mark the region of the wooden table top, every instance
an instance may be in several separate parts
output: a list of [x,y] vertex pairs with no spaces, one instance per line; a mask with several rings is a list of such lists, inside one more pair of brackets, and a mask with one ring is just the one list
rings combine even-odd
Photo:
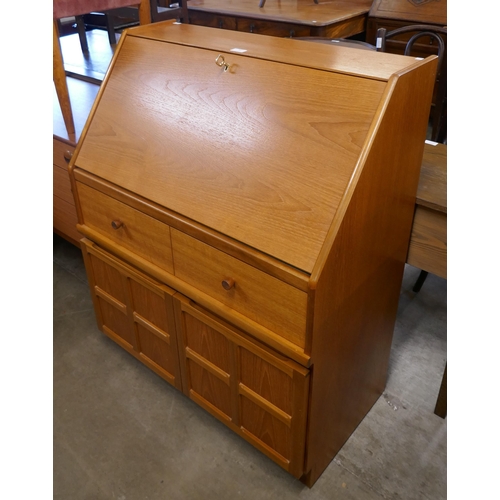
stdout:
[[431,1],[426,2],[417,0],[374,0],[369,13],[369,17],[392,19],[400,21],[407,21],[415,24],[420,23],[442,25],[447,25],[447,0]]
[[315,26],[325,26],[357,16],[368,13],[373,0],[320,0],[316,5],[313,0],[266,0],[264,7],[259,8],[259,0],[189,0],[187,9],[191,10],[246,17],[257,19],[285,22]]
[[421,205],[443,213],[447,213],[447,146],[442,144],[426,143],[424,149],[424,153],[420,176],[420,179],[417,194],[417,205]]

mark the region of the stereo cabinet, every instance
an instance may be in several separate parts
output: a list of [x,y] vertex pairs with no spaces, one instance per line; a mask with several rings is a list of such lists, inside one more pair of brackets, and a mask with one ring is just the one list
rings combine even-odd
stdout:
[[300,41],[165,22],[129,29],[123,35],[69,165],[82,248],[99,327],[111,339],[293,475],[311,487],[384,390],[400,288],[409,241],[437,57],[423,59],[317,44]]

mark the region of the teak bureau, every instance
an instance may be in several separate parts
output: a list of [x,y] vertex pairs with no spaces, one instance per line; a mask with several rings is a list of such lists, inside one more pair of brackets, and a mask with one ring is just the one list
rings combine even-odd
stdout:
[[131,29],[122,38],[69,166],[85,260],[99,326],[104,333],[296,477],[311,487],[383,391],[400,288],[410,234],[436,64],[435,56],[421,59],[167,22]]

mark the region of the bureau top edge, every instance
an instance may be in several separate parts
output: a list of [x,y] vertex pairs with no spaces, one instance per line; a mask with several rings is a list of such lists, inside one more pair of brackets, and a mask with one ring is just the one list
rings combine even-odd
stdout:
[[203,26],[184,24],[171,20],[127,29],[126,35],[200,48],[220,51],[226,53],[232,53],[244,56],[317,69],[382,81],[388,81],[393,74],[398,73],[415,63],[414,57],[379,52],[354,48],[315,43],[308,41],[212,28]]

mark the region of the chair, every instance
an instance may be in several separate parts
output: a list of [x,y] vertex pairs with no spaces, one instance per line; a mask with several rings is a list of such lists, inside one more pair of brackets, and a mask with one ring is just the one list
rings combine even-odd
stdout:
[[174,18],[175,18],[180,22],[185,23],[189,23],[189,18],[187,4],[187,0],[178,0],[174,3],[171,3],[170,0],[150,0],[153,2],[151,6],[152,18],[152,23]]
[[68,132],[71,136],[75,134],[75,130],[65,72],[59,36],[58,25],[57,21],[61,18],[79,16],[94,11],[105,11],[126,6],[137,5],[139,12],[139,19],[141,24],[146,24],[151,22],[151,10],[149,0],[53,0],[53,78],[64,121]]
[[53,0],[53,76],[57,94],[66,128],[70,135],[75,135],[75,130],[65,73],[59,36],[58,21],[63,18],[70,17],[75,17],[81,46],[83,52],[88,52],[83,16],[92,12],[104,13],[106,18],[106,26],[110,43],[116,43],[116,38],[114,30],[113,18],[117,10],[126,7],[138,6],[139,25],[175,18],[182,22],[189,22],[187,6],[187,0],[178,0],[176,6],[170,6],[168,0]]
[[[431,117],[432,125],[430,138],[432,141],[446,143],[447,119],[447,49],[445,40],[442,35],[447,35],[447,27],[442,27],[431,25],[420,24],[414,25],[404,26],[388,32],[385,28],[379,28],[377,32],[376,45],[378,51],[386,52],[386,41],[399,35],[408,33],[412,34],[406,43],[404,51],[404,55],[411,55],[417,40],[428,37],[437,42],[437,48],[438,64],[436,76],[436,83],[434,95],[434,103],[431,113]],[[428,275],[427,271],[421,270],[413,288],[413,292],[419,292]]]
[[405,46],[404,55],[411,55],[415,48],[415,42],[422,38],[429,38],[437,43],[438,68],[437,69],[435,95],[433,100],[434,104],[431,114],[432,125],[431,140],[444,143],[446,139],[447,69],[447,49],[445,39],[442,35],[447,36],[447,27],[441,27],[433,25],[420,24],[401,27],[388,32],[385,28],[379,28],[377,32],[376,43],[377,51],[386,52],[386,41],[397,37],[402,34],[412,34]]

